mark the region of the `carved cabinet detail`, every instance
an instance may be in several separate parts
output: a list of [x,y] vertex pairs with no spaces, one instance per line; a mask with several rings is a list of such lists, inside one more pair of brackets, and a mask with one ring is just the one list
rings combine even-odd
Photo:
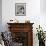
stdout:
[[34,24],[32,23],[6,23],[10,26],[8,27],[10,32],[11,32],[12,36],[12,40],[16,43],[18,43],[18,46],[33,46],[33,30],[31,29],[33,29],[32,25]]

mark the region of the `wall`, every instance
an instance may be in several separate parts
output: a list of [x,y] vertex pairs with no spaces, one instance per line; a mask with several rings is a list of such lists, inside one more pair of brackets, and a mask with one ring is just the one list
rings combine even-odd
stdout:
[[[34,46],[38,46],[38,40],[36,36],[36,26],[37,28],[40,23],[44,30],[46,29],[45,26],[46,28],[46,21],[45,23],[46,16],[44,14],[43,15],[41,11],[43,10],[41,9],[43,6],[40,6],[40,2],[41,4],[41,5],[43,4],[39,1],[41,0],[2,0],[2,23],[3,29],[1,30],[6,31],[8,30],[8,27],[7,22],[12,19],[16,19],[20,21],[18,22],[25,22],[25,20],[30,20],[31,23],[34,23],[33,28],[33,44]],[[26,16],[15,16],[15,3],[22,3],[20,2],[25,3],[26,3]]]
[[[3,26],[5,26],[7,22],[8,21],[11,19],[15,19],[20,20],[18,21],[23,22],[27,19],[28,19],[32,22],[36,23],[40,23],[39,22],[40,17],[39,19],[40,11],[40,0],[39,1],[37,0],[33,1],[35,0],[18,0],[20,1],[14,0],[3,0],[2,3],[2,20]],[[26,16],[15,16],[15,3],[19,3],[17,2],[21,2],[24,3],[22,2],[26,3]],[[5,27],[3,28],[7,29]],[[18,18],[19,18],[20,19],[18,19]],[[23,19],[22,20],[22,18],[23,18]],[[37,20],[38,20],[38,21],[37,22]]]
[[2,0],[0,0],[0,31],[3,31],[1,30],[2,24]]
[[46,12],[46,0],[40,0],[40,8],[41,12],[45,14]]
[[46,0],[40,0],[40,23],[43,28],[44,31],[46,31],[46,20],[45,22],[46,18]]

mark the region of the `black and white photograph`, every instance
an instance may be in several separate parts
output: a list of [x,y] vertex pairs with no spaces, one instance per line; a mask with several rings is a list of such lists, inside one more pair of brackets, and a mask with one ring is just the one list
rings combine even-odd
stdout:
[[26,3],[16,3],[15,6],[15,15],[18,16],[25,16],[26,14]]

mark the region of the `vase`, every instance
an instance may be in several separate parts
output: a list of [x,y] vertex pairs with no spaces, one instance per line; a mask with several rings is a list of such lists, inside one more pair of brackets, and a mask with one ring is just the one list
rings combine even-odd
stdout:
[[45,41],[41,40],[39,40],[39,46],[45,46]]

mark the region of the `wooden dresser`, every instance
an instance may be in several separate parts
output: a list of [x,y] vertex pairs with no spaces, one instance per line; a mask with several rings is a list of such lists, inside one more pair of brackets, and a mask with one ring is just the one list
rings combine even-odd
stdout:
[[32,25],[34,24],[32,23],[6,23],[10,26],[8,27],[10,32],[12,33],[12,37],[13,41],[17,42],[18,43],[22,43],[22,46],[33,46],[33,30],[31,29],[33,29]]

